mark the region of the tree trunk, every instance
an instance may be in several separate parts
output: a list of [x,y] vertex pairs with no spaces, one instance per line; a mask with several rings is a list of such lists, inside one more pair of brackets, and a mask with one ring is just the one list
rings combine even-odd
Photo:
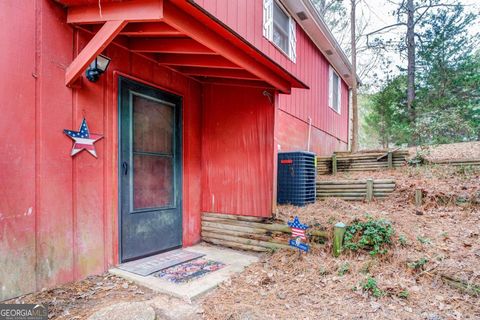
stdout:
[[352,70],[352,131],[352,135],[351,152],[357,152],[359,147],[358,142],[358,117],[357,94],[357,88],[356,65],[356,11],[355,13],[356,5],[356,0],[351,0],[351,48]]
[[407,106],[410,123],[411,128],[413,129],[413,134],[409,145],[415,145],[417,142],[416,117],[414,104],[415,96],[415,32],[414,13],[415,9],[413,0],[407,0],[407,33],[406,37],[407,51],[407,58],[408,62],[407,69],[407,75],[408,79],[407,86]]

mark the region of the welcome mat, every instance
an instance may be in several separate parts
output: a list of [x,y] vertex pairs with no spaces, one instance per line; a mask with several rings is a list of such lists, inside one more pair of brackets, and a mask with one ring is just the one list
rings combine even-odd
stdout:
[[155,272],[192,260],[196,259],[200,257],[204,256],[204,254],[193,252],[188,251],[180,249],[176,249],[171,251],[137,260],[124,263],[119,265],[118,268],[123,270],[137,274],[143,276],[147,276]]
[[185,283],[197,278],[203,277],[207,274],[223,268],[226,265],[223,263],[203,258],[199,258],[192,261],[187,262],[165,269],[154,274],[154,276],[165,279],[171,282],[178,283]]

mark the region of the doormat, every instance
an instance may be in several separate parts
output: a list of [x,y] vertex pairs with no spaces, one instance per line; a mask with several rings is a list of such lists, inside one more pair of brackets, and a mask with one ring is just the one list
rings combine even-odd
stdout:
[[209,273],[216,271],[224,267],[226,265],[223,263],[203,258],[200,258],[195,260],[183,263],[182,264],[165,269],[154,274],[154,276],[165,279],[171,282],[179,284],[188,282],[195,279],[202,277]]
[[189,261],[196,259],[200,257],[204,256],[204,254],[178,249],[133,261],[127,262],[119,265],[118,268],[123,270],[137,274],[143,276],[147,276],[155,272]]

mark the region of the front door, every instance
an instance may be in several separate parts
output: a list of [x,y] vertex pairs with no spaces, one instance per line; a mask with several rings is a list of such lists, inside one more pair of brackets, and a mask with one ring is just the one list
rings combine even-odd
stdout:
[[119,164],[120,230],[120,261],[124,262],[180,247],[182,243],[181,136],[181,97],[138,83],[120,77],[119,84],[120,144]]

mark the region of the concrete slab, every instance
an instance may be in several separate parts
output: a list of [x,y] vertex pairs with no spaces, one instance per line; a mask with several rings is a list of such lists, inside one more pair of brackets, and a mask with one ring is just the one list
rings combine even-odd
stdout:
[[156,316],[154,309],[150,306],[143,302],[123,302],[106,307],[96,312],[87,319],[90,320],[129,320],[133,319],[140,320],[155,320]]
[[116,268],[109,270],[109,272],[116,275],[135,282],[140,285],[147,287],[157,292],[164,293],[189,301],[197,298],[216,287],[222,282],[230,278],[233,274],[241,272],[246,267],[254,262],[258,261],[258,256],[253,254],[246,253],[234,250],[206,244],[201,244],[186,248],[191,251],[205,254],[204,258],[224,263],[226,265],[222,269],[212,272],[200,278],[191,281],[187,283],[173,283],[164,279],[156,277],[152,275],[145,277]]

